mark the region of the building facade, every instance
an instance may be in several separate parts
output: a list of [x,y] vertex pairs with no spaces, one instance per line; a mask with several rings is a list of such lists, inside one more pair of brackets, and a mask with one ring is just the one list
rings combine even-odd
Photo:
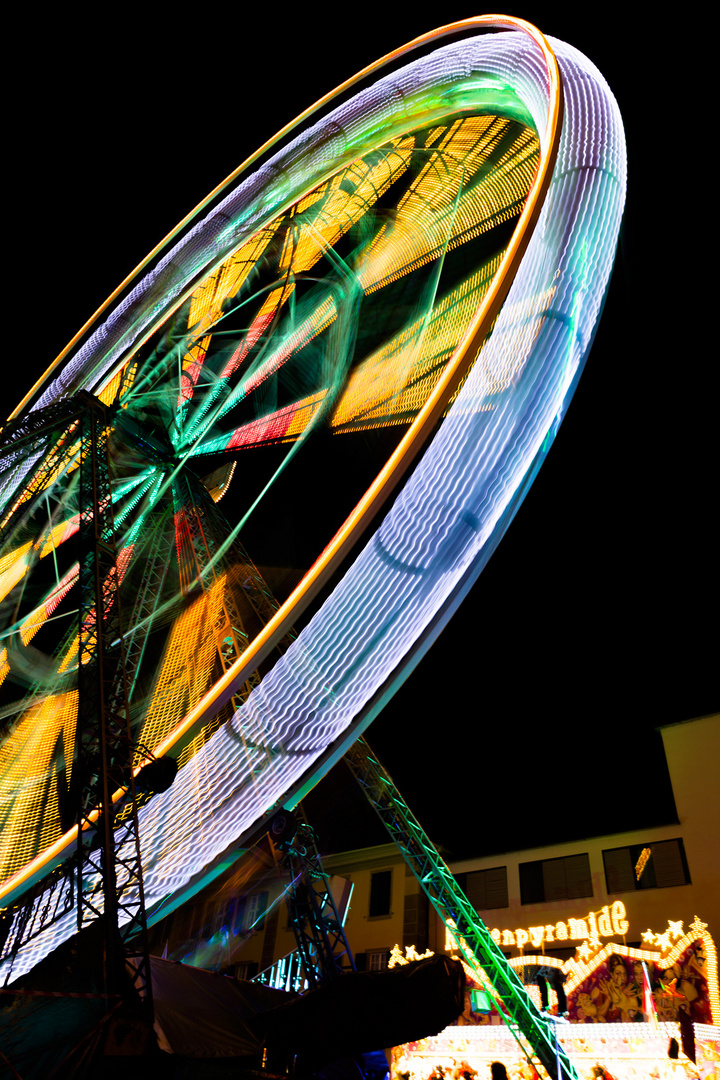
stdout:
[[[669,919],[689,925],[697,915],[707,923],[713,936],[720,934],[720,788],[715,777],[720,757],[720,714],[661,728],[678,818],[675,824],[611,835],[591,836],[584,840],[454,862],[450,867],[508,958],[531,952],[567,959],[587,937],[640,947],[648,927],[661,934]],[[652,799],[651,778],[643,777],[648,789],[620,790],[611,784],[598,798]]]
[[[609,955],[617,947],[626,957],[629,980],[637,950],[666,958],[691,927],[703,923],[712,939],[720,932],[720,792],[713,773],[720,758],[720,714],[661,729],[679,818],[675,824],[455,862],[449,866],[502,950],[514,966],[585,964]],[[285,904],[288,881],[277,852],[268,839],[248,852],[226,877],[154,929],[154,950],[178,960],[249,978],[291,955],[296,947]],[[324,866],[343,902],[347,938],[360,970],[383,970],[395,948],[416,953],[453,951],[454,945],[394,843],[325,856]],[[628,797],[610,788],[604,798]]]

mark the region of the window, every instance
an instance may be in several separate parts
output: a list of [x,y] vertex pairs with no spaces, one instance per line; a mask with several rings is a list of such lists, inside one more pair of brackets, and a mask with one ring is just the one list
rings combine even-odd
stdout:
[[389,916],[391,912],[391,900],[392,870],[385,870],[372,873],[371,878],[369,917],[376,917]]
[[237,980],[249,981],[257,974],[258,968],[258,963],[253,961],[239,963],[235,965],[234,976]]
[[519,864],[521,896],[521,904],[528,904],[594,896],[588,854],[584,853],[561,858]]
[[[640,844],[603,851],[607,891],[611,893],[677,886],[691,883],[682,838],[652,843]],[[645,847],[651,851],[638,880],[635,868]]]
[[456,875],[457,881],[476,911],[508,907],[507,868],[503,866],[489,869],[464,873]]
[[366,955],[366,970],[370,972],[386,971],[388,967],[389,953],[389,949],[368,951]]
[[252,929],[258,930],[263,928],[264,917],[269,901],[268,891],[239,898],[232,921],[232,933],[235,934]]

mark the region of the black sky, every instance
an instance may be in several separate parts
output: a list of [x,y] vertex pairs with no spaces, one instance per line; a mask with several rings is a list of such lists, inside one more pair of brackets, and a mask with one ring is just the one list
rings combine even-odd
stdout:
[[[574,45],[598,64],[618,98],[628,138],[628,204],[606,310],[577,393],[546,463],[501,545],[455,620],[368,734],[433,838],[455,854],[489,852],[671,820],[673,814],[656,727],[717,710],[715,511],[717,459],[710,356],[695,258],[706,225],[687,148],[698,135],[681,68],[669,66],[660,33],[605,7],[579,16],[578,5],[549,4],[512,11]],[[64,9],[27,28],[17,39],[6,150],[9,285],[6,292],[5,370],[10,372],[7,410],[132,267],[240,161],[304,107],[379,55],[437,24],[476,13],[452,3],[437,16],[408,17],[406,4],[379,10],[274,7],[248,17],[238,7],[162,15],[119,8],[100,25]],[[316,789],[314,804],[341,820],[335,779]],[[360,841],[346,823],[326,835],[326,846],[351,846]]]

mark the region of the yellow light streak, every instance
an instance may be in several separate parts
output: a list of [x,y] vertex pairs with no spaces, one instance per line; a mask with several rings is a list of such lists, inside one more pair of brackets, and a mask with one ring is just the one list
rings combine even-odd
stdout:
[[175,621],[165,651],[139,739],[140,743],[152,750],[182,717],[190,702],[197,699],[207,687],[217,655],[217,646],[213,630],[221,614],[226,575],[222,575],[209,591],[198,596]]
[[32,542],[27,542],[0,558],[0,600],[4,599],[15,586],[25,576],[30,564],[30,552],[34,546]]
[[500,256],[457,287],[434,309],[429,321],[420,316],[360,364],[352,373],[331,418],[332,429],[350,428],[354,430],[387,424],[408,422],[424,404],[441,375],[442,365],[451,354],[480,299],[499,267]]
[[20,580],[25,576],[32,562],[33,554],[42,560],[78,529],[79,517],[74,517],[53,527],[48,531],[43,533],[37,542],[30,541],[7,553],[0,558],[0,600],[4,599]]
[[[385,225],[362,257],[358,280],[367,294],[423,264],[435,260],[443,246],[455,247],[517,212],[516,205],[529,191],[537,159],[538,146],[535,134],[527,129],[507,140],[511,123],[496,116],[469,117],[435,129],[435,138],[425,142],[428,159],[411,189],[401,200],[390,229]],[[451,354],[482,295],[477,290],[461,309],[448,314],[455,300],[469,289],[463,284],[433,310],[429,323],[422,315],[353,372],[330,423],[337,429],[347,424],[352,430],[396,423],[410,423],[440,376],[441,364]],[[292,213],[294,248],[286,236],[277,276],[282,278],[290,268],[296,275],[310,268],[339,237],[408,165],[416,135],[389,144],[396,149],[383,151],[381,170],[361,158],[296,203]],[[269,441],[290,442],[300,434],[324,396],[324,391],[241,428],[229,447]],[[333,322],[338,312],[335,303],[327,298],[249,378],[253,387]],[[287,277],[285,283],[269,293],[232,362],[237,367],[269,324],[295,285]],[[473,185],[473,177],[506,140],[507,144],[481,184]],[[501,261],[499,255],[481,271],[485,289]],[[299,209],[320,205],[320,211],[311,223],[305,223]],[[361,202],[354,205],[345,188],[351,175]],[[290,413],[296,418],[286,427]]]
[[196,288],[192,296],[187,326],[199,332],[212,326],[222,314],[222,306],[224,299],[234,297],[274,237],[281,219],[277,219],[262,229],[242,245],[234,254],[230,256],[207,278]]
[[434,259],[445,246],[450,250],[517,213],[516,204],[524,198],[531,185],[537,162],[537,136],[526,128],[508,146],[500,160],[480,184],[473,185],[473,178],[482,171],[498,141],[510,127],[510,122],[498,117],[479,116],[455,121],[429,158],[412,187],[401,199],[391,223],[380,230],[370,246],[366,272],[360,275],[365,292],[372,293],[389,282]]
[[[77,716],[78,692],[74,690],[63,694],[49,696],[30,707],[0,747],[0,806],[12,807],[12,813],[7,814],[0,835],[0,877],[4,878],[14,873],[31,859],[38,848],[51,844],[60,830],[58,799],[58,782],[67,783],[72,760]],[[66,765],[64,776],[58,777],[54,757],[58,739],[62,740]]]

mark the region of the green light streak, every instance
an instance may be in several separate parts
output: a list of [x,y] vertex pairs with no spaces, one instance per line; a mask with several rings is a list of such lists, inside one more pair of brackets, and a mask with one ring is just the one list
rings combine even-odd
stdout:
[[56,582],[56,586],[60,586],[60,578],[55,543],[52,535],[53,531],[52,516],[50,508],[49,497],[47,490],[45,492],[45,501],[47,510],[48,518],[49,533],[52,546],[52,551]]
[[0,641],[9,638],[16,634],[22,629],[26,629],[40,627],[48,623],[72,616],[77,616],[79,608],[75,608],[69,611],[47,617],[37,623],[30,624],[30,627],[27,626],[27,619],[32,617],[43,609],[44,611],[44,601],[34,609],[31,613],[0,632]]

